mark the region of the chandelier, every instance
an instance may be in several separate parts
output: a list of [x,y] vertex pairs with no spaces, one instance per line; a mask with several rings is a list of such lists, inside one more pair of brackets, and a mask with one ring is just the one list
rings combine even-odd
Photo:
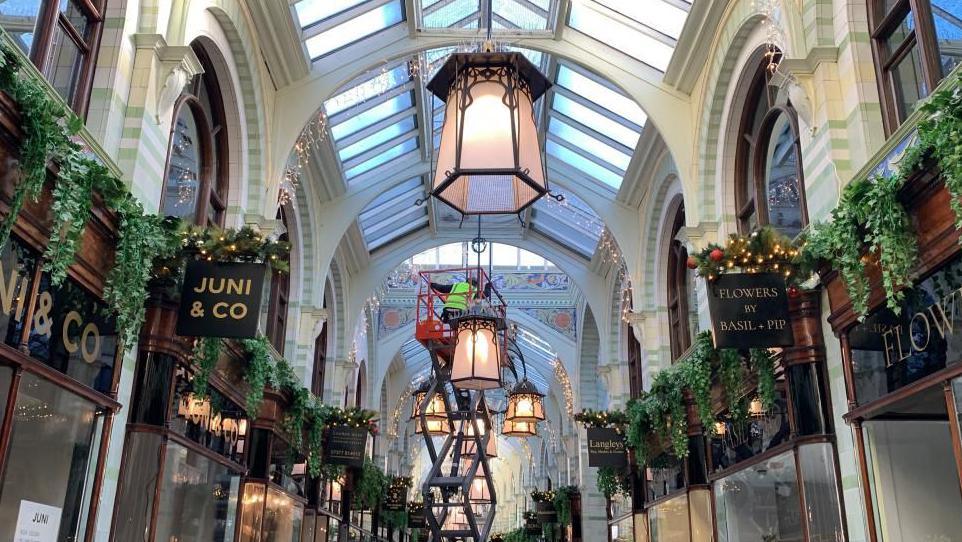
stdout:
[[495,389],[501,387],[501,350],[498,339],[498,332],[502,322],[499,318],[483,314],[469,314],[460,318],[455,322],[457,343],[455,347],[450,378],[453,385],[459,389],[478,390]]

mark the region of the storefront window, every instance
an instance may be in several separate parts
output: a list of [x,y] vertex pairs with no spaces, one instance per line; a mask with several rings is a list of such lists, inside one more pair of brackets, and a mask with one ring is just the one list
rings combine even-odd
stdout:
[[173,442],[168,442],[165,461],[163,486],[159,497],[156,535],[155,539],[159,541],[198,542],[232,542],[234,538],[234,527],[240,478],[226,467]]
[[860,405],[880,398],[928,375],[962,361],[962,306],[962,271],[962,260],[956,260],[906,293],[901,313],[896,315],[887,309],[876,311],[848,333],[857,399]]
[[0,302],[0,330],[3,334],[4,343],[17,349],[22,341],[23,326],[26,310],[26,301],[31,290],[38,258],[33,252],[25,247],[12,236],[4,245],[0,254]]
[[31,373],[24,373],[19,386],[9,448],[0,495],[0,540],[15,540],[20,514],[46,513],[59,524],[58,542],[64,542],[82,539],[97,457],[97,444],[102,427],[101,408]]
[[782,112],[777,117],[768,135],[768,143],[764,166],[764,185],[769,224],[789,237],[794,237],[800,232],[804,224],[802,192],[797,141],[788,113]]
[[790,427],[784,394],[780,393],[775,405],[771,410],[757,413],[744,420],[724,422],[724,430],[717,432],[711,439],[711,454],[713,470],[715,472],[728,468],[787,442],[790,435]]
[[628,515],[609,526],[610,534],[610,540],[613,542],[634,542],[634,525],[633,516]]
[[799,446],[798,458],[804,492],[808,525],[809,540],[815,542],[844,540],[844,532],[840,514],[841,508],[838,485],[835,472],[834,451],[833,445],[829,443],[819,443]]
[[301,526],[303,520],[303,506],[276,489],[270,488],[268,492],[266,509],[264,518],[263,535],[263,542],[300,542]]
[[192,377],[184,367],[178,366],[176,370],[174,400],[169,418],[169,429],[223,456],[236,462],[240,461],[244,446],[248,424],[247,418],[244,410],[216,389],[210,388],[207,392],[207,397],[199,397],[193,394]]
[[868,484],[871,489],[879,541],[886,542],[917,540],[936,540],[957,541],[962,530],[962,501],[944,393],[941,385],[935,385],[891,406],[876,419],[864,421],[862,426],[869,474]]
[[673,455],[665,453],[656,457],[650,461],[647,470],[647,501],[656,500],[684,487],[685,487],[684,466],[683,462]]
[[688,495],[682,495],[654,506],[648,509],[649,527],[650,538],[651,542],[690,542],[691,538],[690,527]]
[[738,472],[716,482],[715,487],[716,517],[719,542],[732,542],[755,541],[763,542],[786,541],[803,541],[802,520],[794,452],[788,452]]
[[129,432],[124,456],[125,469],[118,492],[118,507],[114,519],[114,533],[112,541],[142,540],[149,527],[155,486],[159,476],[158,465],[162,445],[162,438],[159,434],[143,432]]

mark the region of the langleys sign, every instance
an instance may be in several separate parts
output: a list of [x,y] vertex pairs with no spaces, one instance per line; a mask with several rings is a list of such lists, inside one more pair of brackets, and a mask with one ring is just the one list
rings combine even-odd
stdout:
[[613,428],[607,428],[588,427],[587,431],[588,455],[589,467],[625,467],[628,463],[624,436]]
[[716,281],[708,283],[708,300],[716,348],[762,348],[794,345],[794,340],[789,317],[787,294],[783,277],[774,273],[722,274]]
[[256,336],[266,266],[261,264],[241,263],[215,263],[203,261],[192,261],[187,264],[178,316],[177,331],[179,335],[201,337],[250,338]]

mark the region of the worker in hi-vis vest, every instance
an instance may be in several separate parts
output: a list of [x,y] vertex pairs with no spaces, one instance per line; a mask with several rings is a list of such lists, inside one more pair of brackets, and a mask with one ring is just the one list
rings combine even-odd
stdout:
[[[443,309],[441,315],[441,319],[444,323],[448,323],[452,320],[458,317],[467,311],[469,305],[473,300],[469,298],[479,298],[481,293],[478,286],[478,281],[474,276],[450,285],[440,284],[432,282],[430,287],[434,290],[442,294],[447,294],[444,300]],[[490,290],[490,284],[485,286],[484,297],[488,297]]]

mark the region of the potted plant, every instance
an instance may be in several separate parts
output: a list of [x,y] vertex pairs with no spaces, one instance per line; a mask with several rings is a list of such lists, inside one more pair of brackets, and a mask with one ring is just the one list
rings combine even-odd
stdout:
[[533,502],[535,503],[535,509],[538,519],[543,523],[556,523],[558,519],[558,515],[554,505],[554,492],[550,490],[543,491],[535,490],[530,493]]

